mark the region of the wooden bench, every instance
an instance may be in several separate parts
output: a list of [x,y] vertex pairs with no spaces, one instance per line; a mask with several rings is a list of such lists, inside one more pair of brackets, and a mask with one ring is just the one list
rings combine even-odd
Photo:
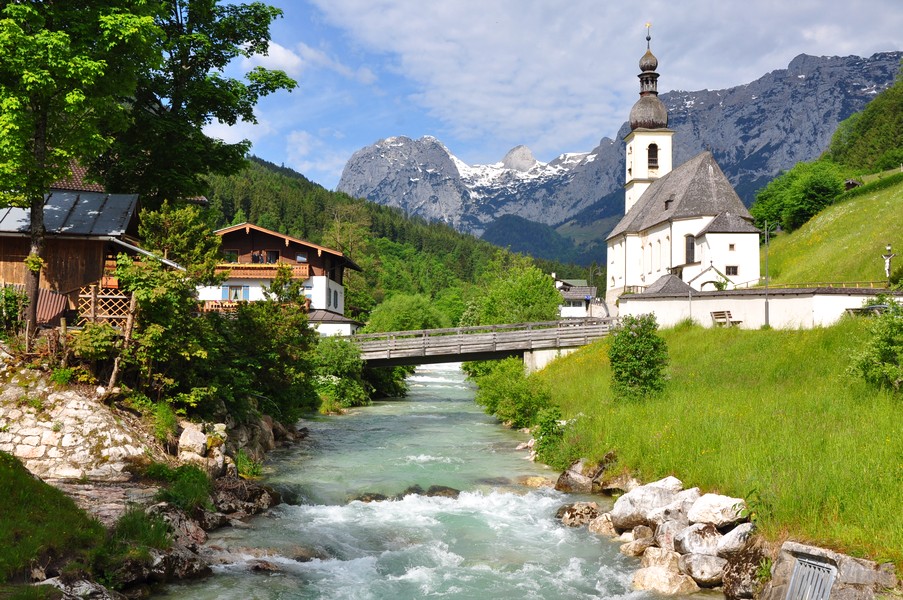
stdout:
[[713,311],[710,313],[713,320],[714,325],[719,326],[735,326],[741,324],[743,320],[735,320],[733,319],[730,311],[724,310],[726,311]]

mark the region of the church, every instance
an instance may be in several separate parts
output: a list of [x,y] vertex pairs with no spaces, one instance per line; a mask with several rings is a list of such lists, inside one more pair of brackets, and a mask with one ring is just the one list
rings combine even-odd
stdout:
[[677,278],[687,287],[702,291],[728,290],[756,285],[760,278],[759,251],[759,230],[753,225],[751,216],[709,151],[704,151],[676,168],[672,168],[672,130],[668,129],[668,112],[657,92],[658,62],[650,48],[651,38],[647,31],[647,49],[640,61],[640,98],[631,109],[629,121],[631,132],[626,136],[625,215],[607,237],[607,283],[605,300],[613,316],[617,314],[618,299],[625,294],[636,294],[660,287]]

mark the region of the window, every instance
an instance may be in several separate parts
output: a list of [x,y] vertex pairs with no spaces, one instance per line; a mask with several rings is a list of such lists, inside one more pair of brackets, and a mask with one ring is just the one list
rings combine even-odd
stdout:
[[337,291],[334,290],[333,293],[333,307],[338,308],[338,295]]
[[296,253],[296,261],[299,263],[305,263],[308,261],[307,252],[304,252],[300,251]]
[[228,299],[231,301],[239,301],[243,299],[243,287],[230,285],[228,288]]
[[266,263],[273,264],[277,263],[280,257],[280,252],[277,250],[266,250]]
[[685,238],[685,264],[695,263],[695,236],[687,235]]
[[726,275],[730,276],[734,276],[738,275],[738,266],[726,266]]
[[651,169],[658,168],[658,148],[657,144],[649,144],[648,151],[648,167]]
[[239,251],[236,249],[227,249],[223,251],[224,261],[228,263],[238,263]]
[[735,251],[735,244],[731,243],[730,245],[729,243],[729,251]]

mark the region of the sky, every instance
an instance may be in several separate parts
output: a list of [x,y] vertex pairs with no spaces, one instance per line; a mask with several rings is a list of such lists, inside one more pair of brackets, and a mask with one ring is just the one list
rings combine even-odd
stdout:
[[903,2],[899,0],[616,0],[268,0],[269,4],[283,9],[283,17],[272,24],[269,54],[233,63],[228,74],[235,76],[257,65],[283,70],[299,83],[293,92],[282,91],[261,100],[256,108],[257,124],[211,125],[207,132],[229,142],[250,139],[253,155],[293,169],[329,189],[335,189],[345,163],[355,151],[390,136],[436,136],[459,159],[471,165],[499,162],[510,148],[524,143],[544,163],[566,152],[589,152],[606,136],[613,139],[639,94],[638,63],[646,48],[646,23],[651,23],[651,48],[659,62],[659,91],[721,89],[748,83],[771,71],[784,68],[800,53],[821,56],[868,56],[877,52],[903,49]]

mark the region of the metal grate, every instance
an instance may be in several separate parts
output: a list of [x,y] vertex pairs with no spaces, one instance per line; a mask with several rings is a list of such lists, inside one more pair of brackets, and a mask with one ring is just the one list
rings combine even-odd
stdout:
[[789,588],[785,600],[828,600],[836,573],[836,567],[830,564],[814,560],[809,558],[797,557],[797,561],[792,574]]

